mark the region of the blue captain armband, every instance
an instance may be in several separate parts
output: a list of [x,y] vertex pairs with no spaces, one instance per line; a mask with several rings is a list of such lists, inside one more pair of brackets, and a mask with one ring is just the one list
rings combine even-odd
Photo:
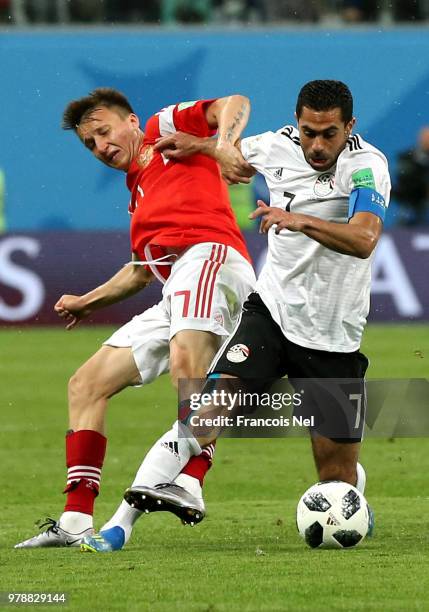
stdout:
[[376,215],[384,222],[386,210],[386,205],[385,198],[378,192],[370,188],[361,188],[363,187],[353,189],[349,197],[349,206],[348,219],[350,220],[357,212],[369,212]]

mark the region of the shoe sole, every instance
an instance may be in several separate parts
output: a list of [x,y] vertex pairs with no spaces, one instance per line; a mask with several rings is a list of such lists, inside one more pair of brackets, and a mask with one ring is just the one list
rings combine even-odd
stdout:
[[165,498],[158,491],[156,497],[148,490],[144,493],[139,491],[127,490],[124,495],[124,499],[133,507],[143,512],[148,513],[160,511],[165,511],[173,513],[181,520],[183,524],[187,524],[193,526],[201,522],[205,518],[205,513],[200,509],[182,505],[178,502]]

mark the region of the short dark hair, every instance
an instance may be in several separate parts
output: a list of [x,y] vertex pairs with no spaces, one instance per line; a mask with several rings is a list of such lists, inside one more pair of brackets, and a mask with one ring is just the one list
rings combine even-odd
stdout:
[[115,108],[121,117],[125,118],[130,114],[134,112],[126,96],[119,91],[112,88],[103,88],[96,88],[86,96],[76,100],[71,101],[64,110],[62,121],[62,128],[66,130],[72,129],[76,132],[82,120],[97,108],[103,107],[108,108]]
[[340,108],[343,122],[348,123],[353,118],[353,97],[347,85],[340,81],[332,80],[315,80],[307,83],[303,86],[299,93],[296,106],[296,114],[299,120],[304,106],[313,110],[320,111],[326,111],[335,108]]

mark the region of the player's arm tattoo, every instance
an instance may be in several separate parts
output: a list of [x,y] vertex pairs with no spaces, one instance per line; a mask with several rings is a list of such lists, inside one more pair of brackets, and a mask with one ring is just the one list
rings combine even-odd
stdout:
[[245,119],[247,115],[248,107],[248,103],[243,103],[232,120],[232,123],[227,127],[225,135],[225,141],[229,143],[234,144],[236,139],[235,130],[241,125]]

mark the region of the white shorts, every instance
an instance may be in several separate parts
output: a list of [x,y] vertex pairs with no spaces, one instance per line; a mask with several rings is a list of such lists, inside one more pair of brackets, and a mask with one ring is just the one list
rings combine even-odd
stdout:
[[215,243],[203,243],[191,247],[184,252],[172,266],[171,273],[163,289],[161,302],[137,316],[116,331],[104,344],[115,347],[131,347],[143,384],[148,383],[169,370],[169,342],[179,331],[186,330],[208,331],[225,338],[231,332],[240,313],[242,303],[253,288],[256,280],[252,266],[241,254],[231,247]]

